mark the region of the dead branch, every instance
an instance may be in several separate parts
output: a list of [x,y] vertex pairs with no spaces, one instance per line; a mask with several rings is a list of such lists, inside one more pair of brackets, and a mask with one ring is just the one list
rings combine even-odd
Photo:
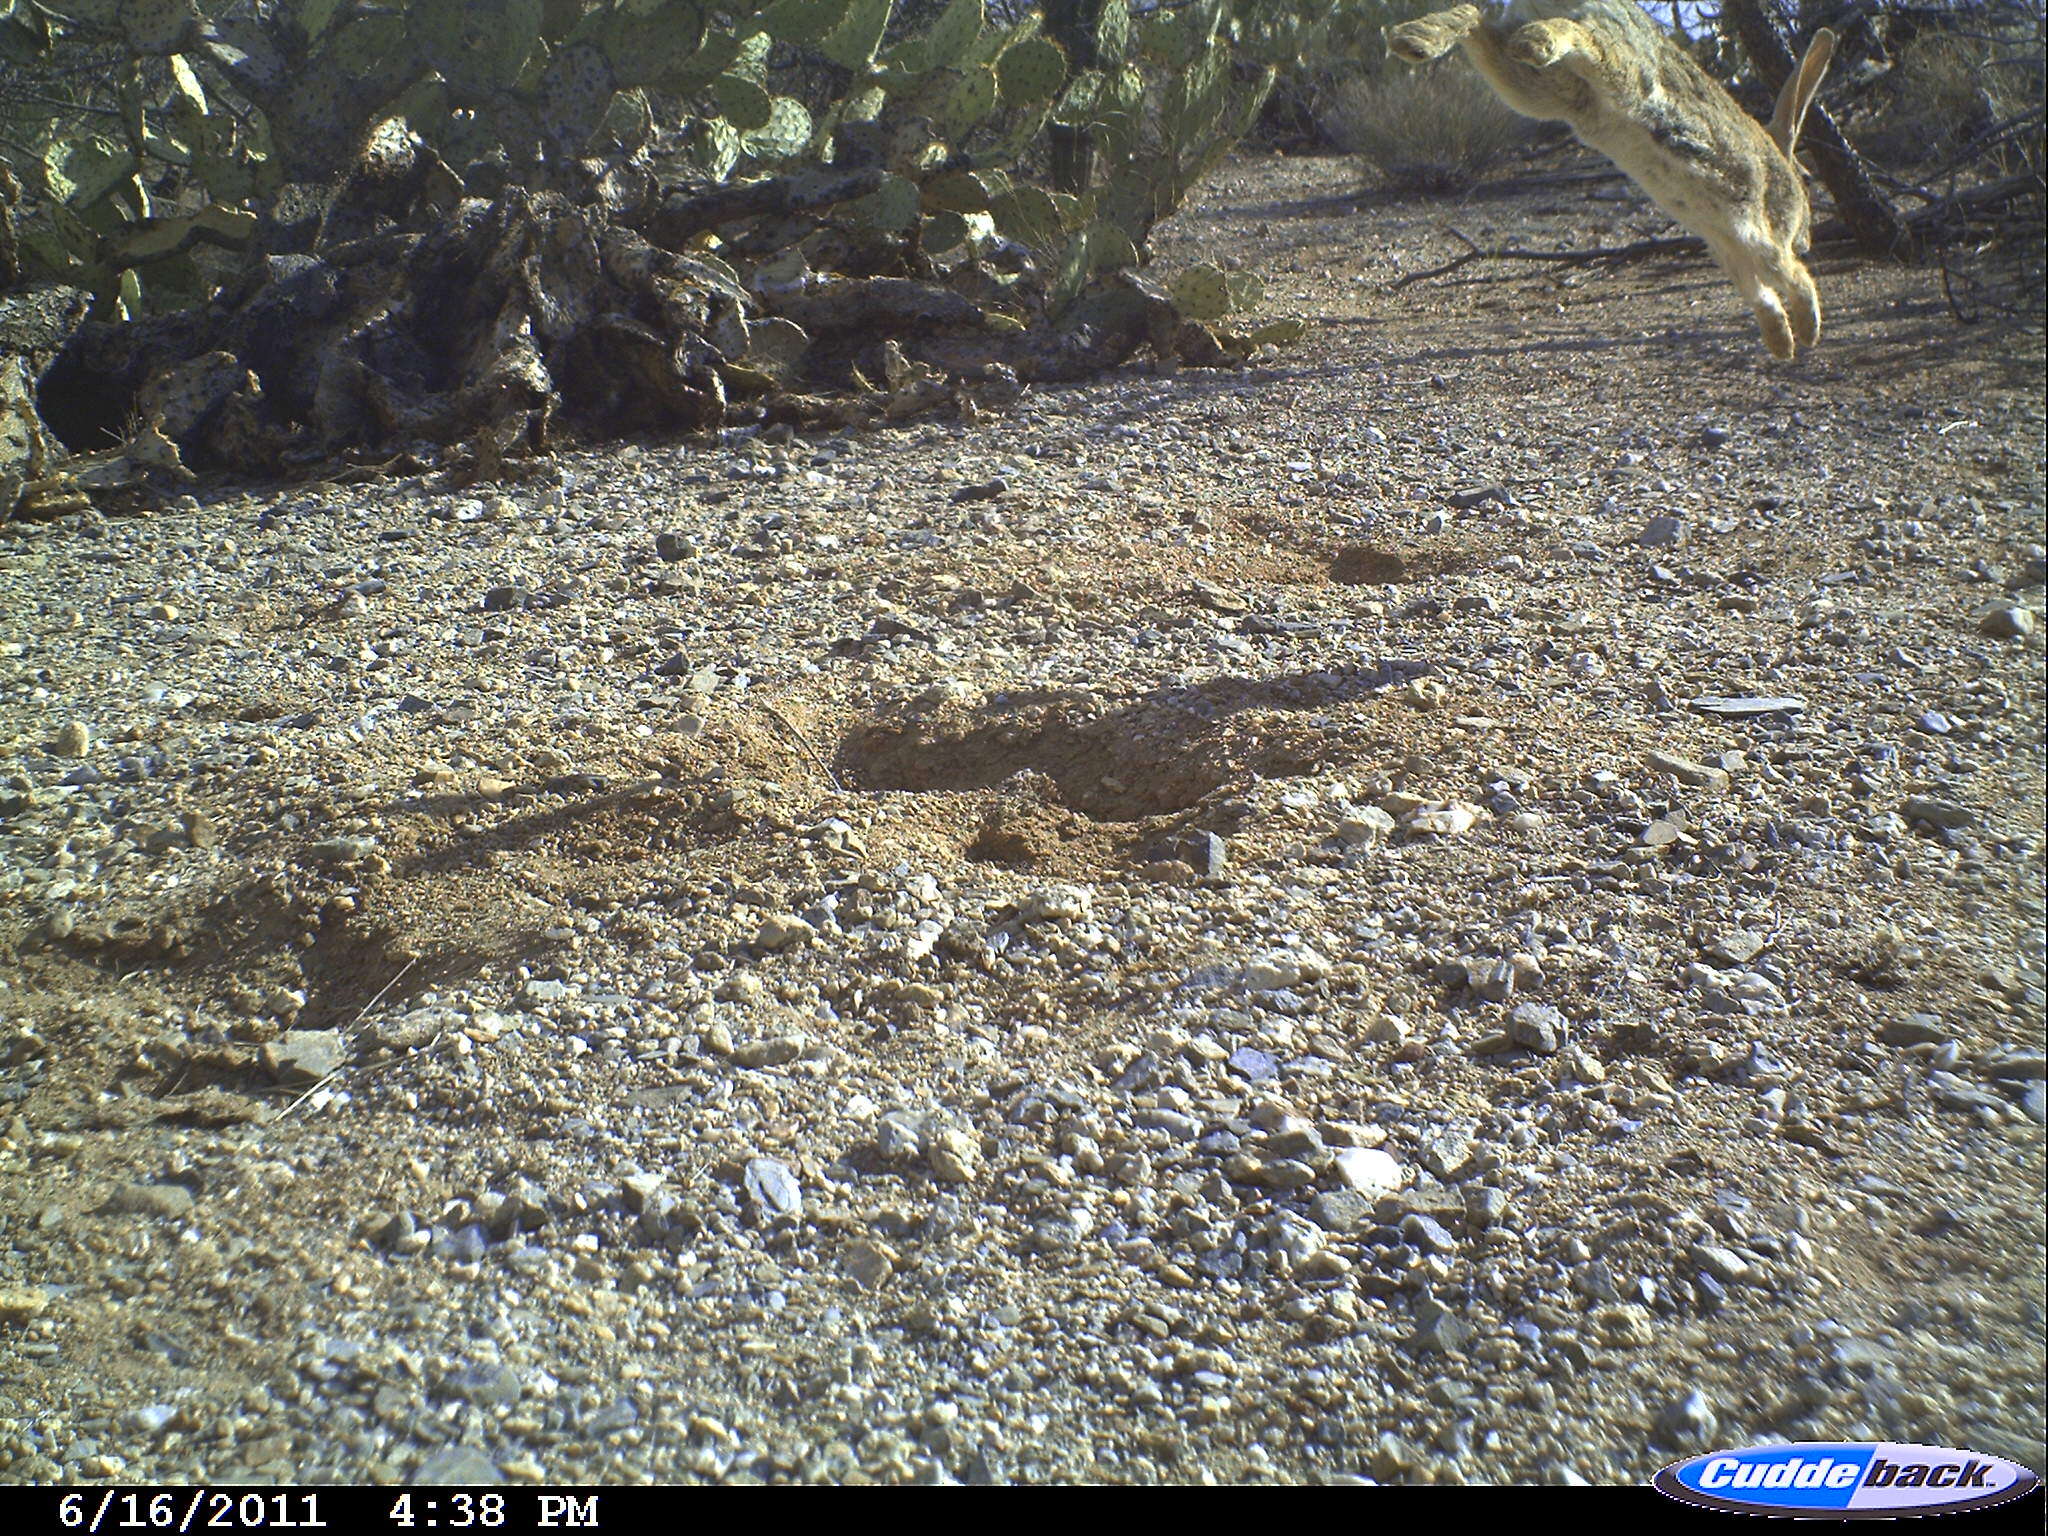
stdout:
[[679,249],[697,234],[736,221],[761,217],[780,217],[827,208],[875,192],[888,174],[883,166],[867,166],[835,174],[814,172],[720,187],[693,195],[677,192],[669,194],[647,228],[647,235],[661,245]]
[[1616,247],[1599,247],[1582,250],[1533,250],[1517,247],[1490,249],[1481,246],[1453,227],[1445,231],[1467,246],[1466,252],[1441,265],[1402,276],[1391,285],[1397,291],[1417,282],[1444,276],[1480,260],[1523,260],[1570,266],[1625,263],[1662,255],[1704,253],[1704,243],[1692,236],[1651,238]]

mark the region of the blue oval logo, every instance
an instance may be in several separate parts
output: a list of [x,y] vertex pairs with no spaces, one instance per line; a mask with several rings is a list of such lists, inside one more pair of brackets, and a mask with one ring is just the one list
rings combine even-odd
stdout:
[[1950,1448],[1882,1442],[1831,1443],[1813,1442],[1759,1446],[1715,1452],[1668,1466],[1653,1478],[1655,1488],[1674,1499],[1706,1508],[1749,1513],[1845,1518],[1946,1514],[1990,1506],[2024,1496],[2041,1484],[2037,1474],[2002,1458]]

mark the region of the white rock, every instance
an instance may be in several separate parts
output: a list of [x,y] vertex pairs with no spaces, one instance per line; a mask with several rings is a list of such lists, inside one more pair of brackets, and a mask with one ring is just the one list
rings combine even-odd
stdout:
[[1371,1196],[1396,1192],[1407,1184],[1407,1173],[1397,1159],[1380,1149],[1356,1147],[1337,1152],[1334,1161],[1337,1176],[1345,1188]]

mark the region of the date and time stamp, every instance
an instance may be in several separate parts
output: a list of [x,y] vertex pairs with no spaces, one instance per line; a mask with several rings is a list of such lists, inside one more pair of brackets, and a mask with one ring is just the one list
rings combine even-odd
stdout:
[[618,1503],[619,1493],[582,1490],[386,1489],[350,1488],[279,1490],[186,1488],[169,1490],[105,1489],[51,1494],[48,1530],[80,1536],[113,1536],[117,1533],[151,1532],[190,1536],[213,1532],[369,1532],[416,1533],[432,1531],[491,1533],[602,1529],[604,1503]]

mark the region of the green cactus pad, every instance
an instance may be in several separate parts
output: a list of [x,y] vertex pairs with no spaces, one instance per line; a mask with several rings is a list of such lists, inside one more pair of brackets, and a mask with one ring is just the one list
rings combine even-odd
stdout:
[[1175,306],[1186,318],[1209,321],[1222,319],[1232,308],[1227,275],[1218,267],[1205,263],[1184,270],[1173,279],[1169,289]]
[[863,70],[871,62],[884,34],[893,6],[893,0],[852,0],[845,20],[817,45],[830,61],[846,69]]
[[543,76],[540,89],[542,121],[548,138],[571,154],[579,151],[600,123],[618,82],[602,50],[586,42],[566,46],[556,55]]
[[930,67],[958,67],[971,62],[970,50],[981,34],[984,23],[983,0],[952,0],[923,40]]
[[992,66],[978,65],[963,73],[946,89],[933,116],[934,123],[941,135],[948,138],[957,138],[994,113],[998,95],[997,71]]
[[774,0],[761,12],[760,25],[771,36],[779,41],[796,45],[818,44],[844,23],[851,8],[851,0]]
[[947,252],[965,243],[969,237],[970,229],[966,217],[961,213],[948,210],[929,215],[925,220],[921,233],[921,245],[926,252],[934,254]]
[[750,348],[750,327],[742,308],[735,303],[723,302],[717,306],[716,317],[706,332],[707,338],[723,357],[730,360],[741,359]]
[[602,48],[621,84],[655,86],[687,93],[701,88],[732,65],[738,53],[737,39],[728,31],[703,36],[676,17],[615,12],[592,12],[598,24],[578,30]]
[[1066,230],[1066,221],[1061,208],[1050,193],[1034,185],[1021,184],[991,200],[988,210],[999,232],[1005,237],[1042,249],[1049,249],[1056,245]]
[[1244,334],[1241,339],[1250,346],[1269,345],[1287,345],[1300,341],[1309,328],[1305,320],[1295,317],[1267,320]]
[[481,93],[512,86],[539,40],[542,0],[415,0],[404,13],[409,38],[419,46],[431,66],[460,91]]
[[1096,30],[1098,57],[1107,65],[1117,65],[1125,59],[1130,43],[1131,21],[1128,0],[1104,0]]
[[1232,311],[1241,313],[1256,308],[1263,300],[1265,293],[1265,283],[1256,274],[1248,272],[1234,272],[1229,274],[1227,280]]
[[765,126],[742,135],[746,152],[756,158],[787,159],[803,154],[811,142],[814,126],[810,113],[801,102],[785,95],[771,98],[769,121]]
[[175,50],[199,17],[195,0],[122,0],[119,11],[120,25],[130,48],[142,54],[163,54]]
[[1104,90],[1105,78],[1099,71],[1089,70],[1075,74],[1062,91],[1053,109],[1053,120],[1063,124],[1080,124],[1088,122],[1095,115],[1098,102]]
[[1066,58],[1056,44],[1042,37],[1005,50],[997,65],[1002,101],[1013,106],[1049,101],[1059,90],[1067,75]]
[[910,228],[919,216],[919,194],[916,184],[904,177],[889,175],[875,192],[850,204],[849,209],[855,221],[865,227],[889,233],[896,233]]
[[771,123],[773,112],[773,100],[768,92],[755,82],[736,75],[725,74],[713,82],[713,93],[723,116],[742,134],[763,130]]
[[971,172],[949,172],[926,183],[922,190],[923,204],[927,210],[963,213],[987,211],[991,205],[991,192],[986,178]]
[[722,118],[697,119],[689,125],[690,131],[686,149],[687,158],[713,181],[722,181],[729,177],[744,150],[740,134]]

